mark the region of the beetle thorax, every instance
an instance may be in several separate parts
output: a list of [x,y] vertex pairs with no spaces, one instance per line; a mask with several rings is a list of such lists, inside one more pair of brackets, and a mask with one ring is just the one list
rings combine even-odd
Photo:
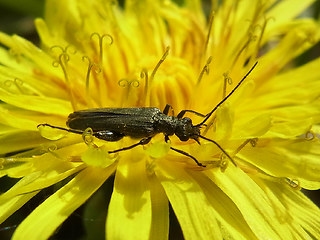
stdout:
[[176,125],[175,131],[175,135],[182,141],[186,141],[190,139],[198,139],[199,134],[200,136],[200,131],[199,127],[193,126],[192,121],[190,118],[186,117],[185,118],[177,120]]

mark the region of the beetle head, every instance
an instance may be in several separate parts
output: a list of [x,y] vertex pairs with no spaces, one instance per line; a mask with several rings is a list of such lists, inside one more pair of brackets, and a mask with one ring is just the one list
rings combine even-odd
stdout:
[[182,119],[181,118],[178,123],[175,130],[175,133],[181,141],[186,141],[190,139],[190,138],[196,140],[198,143],[198,137],[200,134],[200,128],[192,124],[192,120],[190,118],[186,117]]

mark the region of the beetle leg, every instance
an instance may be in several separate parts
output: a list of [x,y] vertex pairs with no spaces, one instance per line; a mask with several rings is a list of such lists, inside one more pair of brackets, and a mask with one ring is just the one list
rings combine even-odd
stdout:
[[149,138],[145,138],[139,141],[138,143],[131,145],[130,146],[115,150],[111,151],[108,151],[108,153],[114,153],[122,151],[128,150],[140,145],[144,145],[150,142],[150,141],[152,137],[147,137]]
[[39,128],[41,126],[47,126],[52,128],[61,130],[73,133],[79,134],[83,134],[84,132],[83,130],[69,129],[61,127],[55,126],[45,123],[46,124],[40,124],[36,127]]
[[173,117],[174,115],[174,111],[173,107],[169,104],[166,104],[166,105],[163,111],[163,114],[168,115],[169,111],[170,108],[172,112]]
[[195,161],[197,165],[202,167],[206,167],[206,165],[201,164],[197,159],[188,153],[179,149],[178,149],[171,147],[169,148],[172,149],[172,150],[184,155],[191,158]]
[[205,137],[201,135],[198,135],[199,137],[204,139],[213,143],[226,155],[233,164],[237,167],[237,165],[233,159],[220,145],[215,141],[211,139]]
[[123,138],[124,136],[125,135],[116,132],[112,132],[107,130],[102,131],[94,132],[93,135],[94,136],[97,138],[107,141],[117,141]]
[[[206,166],[202,164],[194,157],[186,152],[183,151],[172,147],[169,148],[171,149],[186,156],[191,158],[195,161],[198,166],[206,167]],[[165,135],[165,141],[166,143],[170,140],[168,135]],[[193,139],[197,142],[198,142],[199,145],[200,143],[197,139]]]
[[186,112],[189,112],[201,117],[206,117],[206,115],[200,113],[192,110],[182,110],[177,116],[178,119],[180,119],[184,116]]

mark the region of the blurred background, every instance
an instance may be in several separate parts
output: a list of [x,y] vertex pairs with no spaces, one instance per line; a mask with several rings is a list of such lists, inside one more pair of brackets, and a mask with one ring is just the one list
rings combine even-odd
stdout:
[[[88,202],[72,214],[56,232],[52,239],[104,239],[104,233],[105,219],[107,212],[107,207],[112,193],[113,185],[113,178],[110,178],[93,196]],[[34,26],[34,19],[38,17],[43,17],[44,6],[45,0],[0,0],[0,31],[9,34],[17,34],[31,41],[38,46],[39,39]],[[0,240],[10,239],[17,225],[37,206],[61,186],[46,188],[16,213],[11,216],[7,221],[0,225]],[[320,42],[297,59],[295,64],[301,65],[320,56]],[[171,208],[170,210],[170,239],[183,239],[182,233],[177,220]],[[317,0],[314,4],[303,13],[303,16],[307,16],[315,18],[320,21],[320,0]],[[4,177],[0,179],[0,193],[5,191],[16,182],[15,180]],[[303,191],[319,206],[320,206],[320,191]],[[210,7],[210,1],[204,1],[205,12],[209,15]],[[179,4],[183,0],[176,0]],[[119,1],[121,5],[124,1]],[[65,184],[62,181],[61,185]]]

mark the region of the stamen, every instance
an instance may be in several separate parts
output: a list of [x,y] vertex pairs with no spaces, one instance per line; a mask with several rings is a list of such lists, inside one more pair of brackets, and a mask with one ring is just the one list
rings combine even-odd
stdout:
[[214,24],[213,26],[214,16],[215,12],[213,11],[211,11],[209,18],[208,31],[207,35],[204,49],[203,53],[205,54],[207,52],[208,48],[211,35],[211,33],[213,29]]
[[[1,85],[1,88],[9,92],[11,92],[17,94],[25,94],[25,92],[22,88],[23,84],[23,81],[20,79],[16,78],[13,80],[8,80],[4,81]],[[16,89],[11,89],[14,88]]]
[[64,48],[62,46],[58,45],[53,45],[55,46],[50,47],[51,52],[54,52],[54,49],[58,49],[58,50],[62,52],[60,53],[68,54],[68,53],[73,55],[77,53],[77,51],[74,47],[72,51],[72,49],[71,45],[69,45]]
[[126,101],[127,102],[130,99],[132,87],[137,88],[140,86],[140,82],[136,79],[122,79],[118,81],[118,85],[121,87],[125,88],[125,93],[123,94],[122,95],[121,105],[127,105]]
[[307,141],[313,141],[311,140],[315,139],[316,134],[310,130],[307,132],[306,131],[305,138]]
[[56,144],[53,144],[49,146],[48,145],[47,150],[49,152],[53,152],[57,150],[58,148]]
[[100,66],[96,64],[91,62],[90,58],[87,56],[83,56],[82,59],[82,61],[88,61],[88,67],[86,77],[86,98],[88,102],[89,107],[90,106],[92,105],[90,95],[89,89],[90,75],[92,69],[93,67],[96,73],[100,73],[101,71],[101,70]]
[[[207,125],[202,134],[205,135],[214,123],[216,120],[216,116],[214,116],[207,124]],[[215,129],[215,127],[213,131],[217,130]]]
[[224,5],[224,7],[221,7],[224,9],[224,13],[222,13],[222,22],[223,22],[225,26],[229,26],[231,27],[227,27],[221,28],[221,37],[226,44],[228,44],[231,35],[234,30],[232,26],[236,26],[235,22],[237,19],[236,17],[238,13],[239,5],[239,3],[242,1],[233,1],[235,2],[229,1],[223,1],[222,5]]
[[[25,95],[38,96],[43,95],[37,91],[39,90],[37,90],[22,80],[18,78],[16,78],[12,81],[13,80],[8,80],[3,83],[3,86],[1,85],[5,90],[10,90],[11,86],[14,86],[15,88],[15,94],[20,94]],[[5,89],[6,88],[8,89]]]
[[198,85],[201,81],[204,74],[204,73],[209,74],[209,66],[212,60],[212,56],[210,56],[207,61],[207,62],[200,73],[199,77],[198,78],[197,83]]
[[66,53],[64,52],[59,55],[58,60],[53,61],[52,65],[54,66],[52,67],[58,67],[60,66],[63,72],[65,80],[68,85],[68,88],[70,97],[70,101],[72,105],[73,110],[76,110],[76,103],[73,91],[72,92],[72,87],[68,77],[67,70],[67,64],[70,59],[70,56]]
[[62,160],[66,160],[55,151],[58,149],[57,145],[53,144],[47,147],[47,152],[54,156],[56,158]]
[[157,71],[160,66],[164,61],[168,55],[170,49],[169,45],[166,49],[166,50],[161,58],[153,70],[150,76],[150,82],[152,82]]
[[135,79],[131,80],[126,79],[122,79],[118,81],[118,85],[121,87],[129,87],[127,88],[131,87],[131,86],[136,88],[140,86],[140,82],[139,81]]
[[258,140],[258,138],[252,138],[254,139],[250,139],[249,141],[252,147],[256,147]]
[[227,84],[231,85],[233,82],[231,77],[229,77],[229,72],[225,72],[227,73],[223,73],[224,79],[223,91],[222,98],[223,100],[226,96],[226,94]]
[[140,86],[140,82],[138,80],[134,79],[132,81],[131,79],[130,86],[137,88]]
[[256,51],[256,58],[258,57],[260,49],[262,49],[261,43],[262,41],[263,35],[264,35],[267,24],[269,21],[270,20],[274,20],[274,18],[273,17],[269,17],[267,20],[265,17],[263,24],[260,28],[261,28],[261,30],[258,41],[257,40]]
[[220,163],[219,165],[221,172],[225,172],[226,169],[228,165],[228,161],[226,160],[226,156],[222,154],[221,153],[220,159]]
[[150,76],[150,78],[147,69],[143,68],[140,74],[140,77],[145,79],[145,85],[144,89],[143,96],[144,97],[140,98],[139,103],[141,105],[146,106],[150,105],[150,101],[149,94],[150,96],[149,89],[149,84],[152,83],[153,80],[156,73],[160,66],[164,61],[168,55],[169,53],[170,48],[169,45],[166,49],[166,50],[163,55],[154,68]]
[[296,190],[300,190],[301,188],[300,181],[298,179],[294,179],[284,178],[282,180],[291,187]]
[[211,139],[205,137],[201,135],[198,135],[199,137],[204,139],[215,144],[222,152],[223,154],[227,156],[232,163],[237,167],[237,165],[230,155],[215,141]]
[[293,189],[295,190],[299,190],[301,189],[301,185],[299,180],[297,179],[291,179],[287,177],[279,177],[273,176],[265,172],[260,169],[259,171],[258,168],[255,174],[255,175],[261,179],[268,180],[266,181],[273,182],[279,184],[285,184],[289,186]]
[[231,64],[231,68],[232,70],[238,60],[240,56],[249,45],[251,42],[256,41],[257,37],[258,36],[256,36],[251,33],[249,33],[249,37],[247,41],[245,42],[243,46],[238,53],[234,59],[232,65]]
[[129,85],[129,80],[127,79],[121,79],[118,81],[118,85],[121,87],[125,87]]
[[243,142],[233,153],[233,155],[235,155],[239,153],[249,142],[253,148],[254,147],[255,147],[257,143],[258,139],[259,138],[255,138],[251,139],[248,139]]
[[[62,69],[65,76],[65,80],[68,81],[68,78],[65,67],[66,63],[68,62],[70,58],[68,54],[63,53],[59,55],[58,60],[53,61],[52,64],[55,68],[56,67],[62,66]],[[64,58],[62,59],[62,56]],[[64,60],[65,61],[61,61],[63,60]]]
[[233,154],[235,155],[239,153],[250,141],[250,139],[245,140],[236,150],[235,150]]
[[113,40],[112,36],[108,34],[103,34],[102,37],[99,33],[95,32],[93,33],[92,33],[90,37],[92,41],[93,39],[93,37],[96,36],[98,37],[99,51],[99,62],[102,66],[103,60],[103,38],[104,40],[107,36],[110,40],[109,46],[110,45],[112,45],[113,41]]
[[148,95],[149,95],[149,84],[148,73],[147,69],[144,68],[141,72],[140,75],[140,77],[145,79],[145,83],[144,92],[141,100],[140,103],[141,106],[147,106],[146,100]]
[[93,132],[92,128],[87,128],[82,134],[83,142],[84,140],[85,144],[89,145],[93,145],[93,139],[94,141]]
[[14,84],[21,94],[24,94],[24,92],[22,88],[23,82],[21,79],[15,78],[14,80]]

